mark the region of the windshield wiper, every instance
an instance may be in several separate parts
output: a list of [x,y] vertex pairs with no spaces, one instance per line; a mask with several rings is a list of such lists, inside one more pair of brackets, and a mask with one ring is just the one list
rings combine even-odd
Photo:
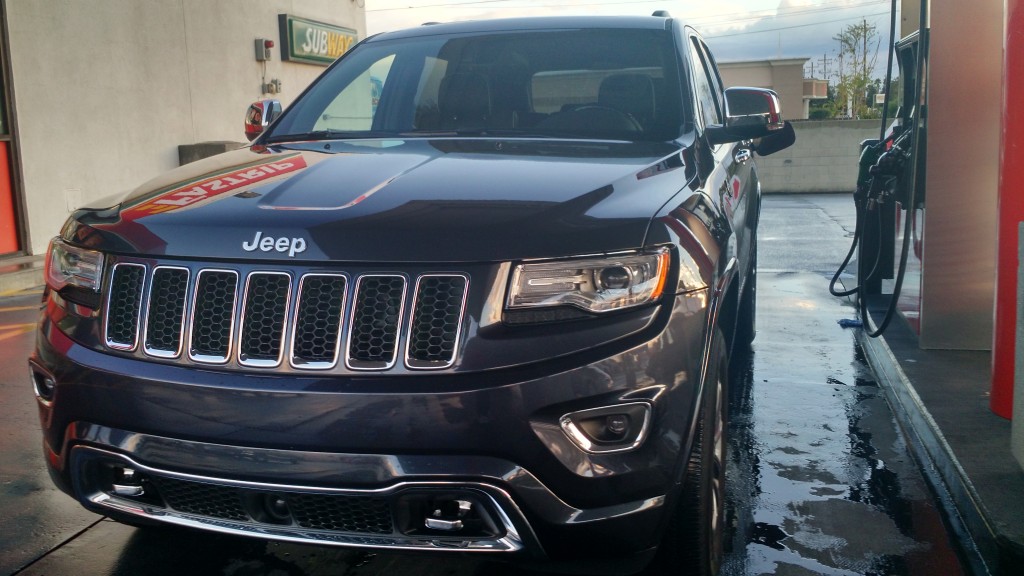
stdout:
[[513,137],[536,138],[551,138],[552,136],[519,129],[508,129],[481,128],[477,129],[426,130],[417,130],[402,132],[397,136],[408,137],[438,137]]
[[274,143],[304,141],[334,140],[337,139],[369,139],[390,137],[394,137],[395,133],[376,131],[349,131],[330,129],[323,129],[303,133],[285,134],[272,136],[268,137],[266,143]]

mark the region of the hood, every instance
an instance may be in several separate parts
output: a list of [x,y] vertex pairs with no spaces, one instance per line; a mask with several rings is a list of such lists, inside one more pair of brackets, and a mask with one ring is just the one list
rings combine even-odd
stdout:
[[475,140],[312,142],[271,148],[254,146],[183,166],[139,188],[114,208],[79,210],[63,235],[72,242],[118,253],[191,258],[369,262],[476,262],[581,255],[642,247],[651,217],[686,184],[679,147],[672,145]]

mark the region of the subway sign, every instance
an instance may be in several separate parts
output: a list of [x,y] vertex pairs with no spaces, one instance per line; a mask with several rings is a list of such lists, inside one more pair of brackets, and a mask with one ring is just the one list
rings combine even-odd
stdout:
[[314,21],[285,14],[279,14],[279,24],[281,40],[281,60],[327,66],[349,49],[357,40],[357,31],[326,23]]

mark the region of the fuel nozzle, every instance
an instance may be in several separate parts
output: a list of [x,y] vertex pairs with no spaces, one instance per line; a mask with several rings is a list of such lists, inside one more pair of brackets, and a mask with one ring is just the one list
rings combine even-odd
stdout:
[[874,177],[897,177],[901,175],[907,155],[900,147],[895,146],[880,155],[875,165],[870,168],[869,172]]
[[869,189],[866,195],[867,206],[869,210],[874,208],[879,204],[884,203],[887,197],[893,195],[894,191],[887,184],[903,175],[904,164],[910,155],[899,146],[894,144],[891,148],[881,153],[873,165],[869,166],[870,184]]

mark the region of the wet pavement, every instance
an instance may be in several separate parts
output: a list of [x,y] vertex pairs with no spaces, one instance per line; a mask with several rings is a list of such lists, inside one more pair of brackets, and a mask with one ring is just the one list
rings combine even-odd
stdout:
[[[828,295],[827,281],[846,251],[853,229],[853,205],[849,195],[766,196],[759,235],[758,334],[751,354],[733,360],[730,411],[730,451],[727,478],[730,530],[722,573],[730,576],[877,575],[940,576],[965,574],[936,505],[876,382],[866,365],[851,330],[840,328],[836,321],[855,316],[851,303]],[[24,361],[33,340],[26,328],[34,319],[38,293],[0,298],[0,509],[6,529],[0,532],[0,574],[39,575],[84,574],[137,575],[398,575],[522,575],[528,572],[474,557],[449,558],[401,555],[268,542],[170,529],[139,530],[91,515],[52,487],[43,467],[35,409]]]

